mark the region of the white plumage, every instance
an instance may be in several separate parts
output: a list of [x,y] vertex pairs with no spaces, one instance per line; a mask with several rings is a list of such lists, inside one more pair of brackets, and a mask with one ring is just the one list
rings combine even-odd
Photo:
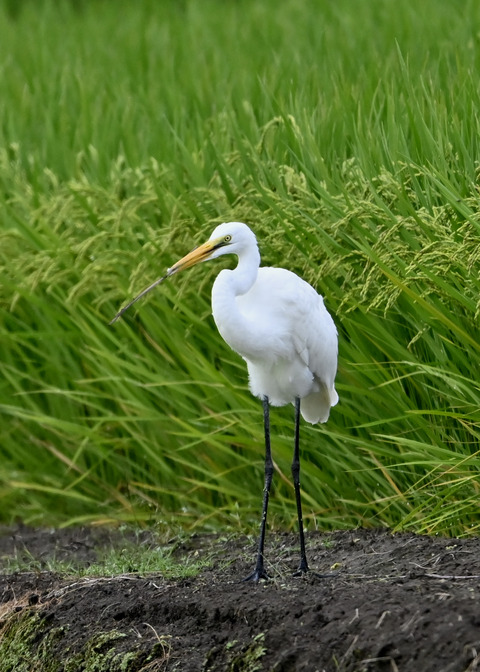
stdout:
[[208,242],[214,246],[227,237],[228,242],[216,248],[209,259],[225,254],[237,254],[239,263],[234,270],[221,270],[214,283],[212,293],[213,315],[219,332],[231,348],[242,356],[248,365],[250,392],[260,398],[268,396],[271,405],[278,406],[293,403],[296,397],[302,398],[301,413],[309,423],[326,422],[331,408],[338,400],[334,382],[337,366],[337,333],[333,320],[324,305],[323,298],[307,283],[295,274],[285,269],[267,267],[259,268],[260,258],[256,239],[253,233],[245,224],[236,222],[219,225],[214,231]]

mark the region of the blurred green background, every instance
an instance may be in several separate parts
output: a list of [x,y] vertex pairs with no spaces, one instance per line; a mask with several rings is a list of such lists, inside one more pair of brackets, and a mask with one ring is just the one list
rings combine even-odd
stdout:
[[[306,527],[324,529],[380,525],[420,532],[465,535],[478,533],[480,403],[479,374],[479,89],[480,5],[474,1],[312,0],[198,0],[168,1],[23,0],[0,3],[0,519],[38,524],[109,523],[122,521],[171,529],[251,530],[258,524],[263,476],[262,404],[248,394],[245,365],[218,336],[210,312],[210,290],[215,274],[235,260],[226,258],[173,277],[112,327],[107,326],[117,309],[225,220],[246,221],[257,234],[264,264],[289,267],[322,293],[339,329],[338,405],[325,426],[302,425],[302,480]],[[270,524],[283,529],[294,525],[296,516],[290,473],[293,433],[293,407],[271,411],[275,472]]]

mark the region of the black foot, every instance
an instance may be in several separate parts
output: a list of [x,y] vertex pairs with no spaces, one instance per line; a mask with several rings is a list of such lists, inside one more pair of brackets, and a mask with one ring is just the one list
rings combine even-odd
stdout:
[[300,562],[299,566],[297,570],[293,575],[293,577],[299,577],[304,576],[308,574],[308,576],[322,579],[325,578],[337,576],[338,572],[334,572],[324,573],[321,574],[311,570],[308,565],[306,558],[302,558]]
[[306,558],[302,558],[298,568],[296,572],[292,576],[296,577],[302,576],[307,573],[311,573]]
[[241,581],[244,582],[252,582],[257,583],[262,579],[267,581],[271,579],[262,567],[259,568],[255,568],[254,572],[250,575]]

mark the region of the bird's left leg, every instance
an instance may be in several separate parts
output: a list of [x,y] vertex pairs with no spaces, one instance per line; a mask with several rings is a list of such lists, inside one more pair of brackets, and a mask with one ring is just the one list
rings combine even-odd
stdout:
[[274,468],[271,454],[270,437],[269,400],[265,395],[263,399],[264,419],[265,445],[265,477],[261,524],[256,565],[253,573],[243,580],[257,582],[261,579],[268,580],[269,577],[264,568],[264,547],[266,528],[266,523],[269,499],[270,488],[271,486]]
[[300,397],[295,397],[295,425],[294,454],[291,469],[294,483],[297,511],[298,516],[300,547],[300,553],[301,555],[299,567],[295,575],[300,575],[306,573],[309,569],[306,556],[304,532],[303,527],[303,519],[301,502],[300,481],[300,464],[299,441],[300,415]]

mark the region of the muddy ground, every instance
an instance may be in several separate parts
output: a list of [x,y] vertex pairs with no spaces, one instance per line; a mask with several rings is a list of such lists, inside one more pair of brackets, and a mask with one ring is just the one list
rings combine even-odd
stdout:
[[[85,567],[94,562],[102,548],[125,544],[125,533],[91,529],[37,530],[20,527],[0,530],[0,672],[152,672],[167,671],[196,672],[295,672],[299,671],[358,672],[473,672],[480,669],[480,540],[431,538],[369,530],[307,535],[310,566],[318,572],[334,574],[327,577],[292,577],[298,561],[295,535],[269,535],[266,550],[271,582],[257,584],[239,582],[252,570],[255,547],[252,539],[195,536],[175,549],[177,560],[183,557],[210,558],[214,562],[194,578],[171,580],[156,574],[139,575],[135,571],[113,578],[60,575],[46,570],[52,558]],[[11,571],[11,558],[35,565],[36,571]],[[158,540],[147,534],[137,542],[151,545],[151,553],[158,552]]]

